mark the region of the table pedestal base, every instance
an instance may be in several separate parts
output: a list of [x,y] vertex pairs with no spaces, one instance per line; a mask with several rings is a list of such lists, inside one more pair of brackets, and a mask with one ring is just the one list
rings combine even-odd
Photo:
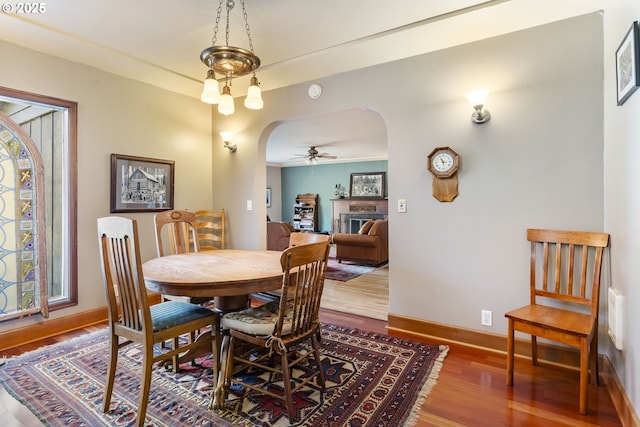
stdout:
[[234,312],[243,310],[249,308],[250,304],[250,300],[249,295],[236,295],[238,296],[233,296],[215,297],[214,299],[215,311],[219,312],[222,315],[229,312]]

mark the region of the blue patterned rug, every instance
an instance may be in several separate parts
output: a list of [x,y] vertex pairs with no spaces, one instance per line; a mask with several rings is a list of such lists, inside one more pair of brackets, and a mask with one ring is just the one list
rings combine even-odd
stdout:
[[[421,343],[333,325],[325,325],[322,332],[323,360],[327,389],[323,397],[313,383],[300,390],[294,399],[301,426],[411,426],[417,421],[417,411],[435,383],[448,350],[447,346],[432,346]],[[107,329],[72,340],[37,350],[9,360],[0,369],[0,382],[9,393],[28,408],[47,426],[130,426],[134,420],[139,388],[141,352],[135,347],[121,351],[110,413],[104,415],[101,410],[108,360],[108,333]],[[157,367],[153,374],[145,426],[289,426],[285,406],[254,392],[241,399],[231,395],[224,408],[217,411],[207,410],[211,388],[211,361],[203,358],[195,367],[185,363],[177,374]],[[265,387],[278,388],[278,383],[265,383]],[[263,381],[257,374],[256,381]]]

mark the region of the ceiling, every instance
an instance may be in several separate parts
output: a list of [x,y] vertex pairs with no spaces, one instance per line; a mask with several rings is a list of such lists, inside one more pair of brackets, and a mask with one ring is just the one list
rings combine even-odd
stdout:
[[[246,0],[247,14],[255,52],[263,62],[257,74],[263,91],[314,80],[347,71],[400,59],[603,9],[604,0],[397,0],[393,2],[378,0]],[[200,51],[211,45],[218,1],[214,0],[57,0],[44,3],[46,10],[42,13],[0,13],[0,39],[193,97],[199,97],[207,68],[199,60]],[[312,145],[319,146],[318,150],[338,156],[337,162],[386,158],[386,136],[384,125],[376,113],[360,108],[326,116],[285,122],[276,129],[267,146],[267,161],[272,164],[287,166],[305,164],[298,159],[291,164],[293,154],[304,153]],[[236,5],[231,14],[230,45],[247,47],[240,0],[236,0]],[[240,81],[233,86],[233,96],[243,95],[248,82]],[[224,27],[218,33],[218,45],[224,38]],[[368,134],[354,133],[354,129],[368,129]],[[4,7],[18,2],[6,2]]]

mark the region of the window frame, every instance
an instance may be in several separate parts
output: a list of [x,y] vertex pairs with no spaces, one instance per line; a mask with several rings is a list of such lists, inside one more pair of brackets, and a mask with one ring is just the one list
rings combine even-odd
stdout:
[[66,225],[68,232],[67,239],[62,239],[61,244],[67,244],[66,252],[68,257],[66,265],[61,266],[68,269],[67,297],[49,300],[49,311],[57,310],[76,305],[78,301],[78,275],[77,252],[77,144],[77,102],[70,101],[62,99],[9,88],[0,86],[0,96],[11,98],[22,101],[66,109],[66,130],[67,140],[63,152],[66,156],[67,171],[62,191],[66,196],[67,204],[66,208],[67,220]]

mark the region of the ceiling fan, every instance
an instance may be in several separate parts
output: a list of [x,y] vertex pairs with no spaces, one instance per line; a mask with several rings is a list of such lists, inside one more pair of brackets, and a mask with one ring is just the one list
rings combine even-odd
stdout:
[[326,153],[320,153],[316,148],[316,146],[311,146],[306,154],[294,154],[294,158],[304,158],[307,164],[316,164],[318,159],[322,158],[329,159],[336,159],[337,156]]

